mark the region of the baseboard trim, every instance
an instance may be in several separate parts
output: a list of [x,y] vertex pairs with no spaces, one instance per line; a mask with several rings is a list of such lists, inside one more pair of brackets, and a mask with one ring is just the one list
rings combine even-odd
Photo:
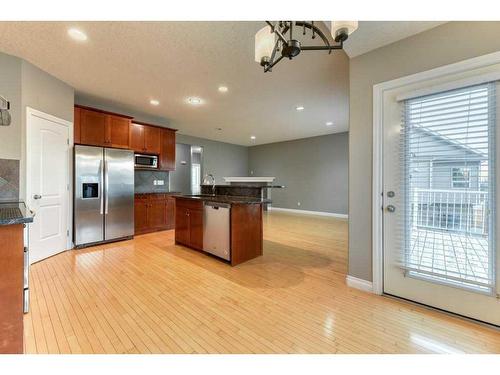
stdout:
[[326,212],[317,211],[303,210],[297,209],[281,208],[272,206],[268,208],[268,209],[272,211],[278,211],[294,213],[313,215],[324,216],[333,217],[337,218],[348,219],[348,215],[347,214],[343,214]]
[[349,275],[348,276],[347,274],[346,279],[347,286],[368,292],[373,293],[373,287],[372,282]]

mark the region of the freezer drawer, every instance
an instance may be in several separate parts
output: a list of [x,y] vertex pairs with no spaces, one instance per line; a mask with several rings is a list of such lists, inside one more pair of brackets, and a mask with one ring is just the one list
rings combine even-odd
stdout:
[[205,202],[204,206],[203,229],[203,250],[221,258],[229,261],[231,253],[230,244],[230,205],[211,202]]

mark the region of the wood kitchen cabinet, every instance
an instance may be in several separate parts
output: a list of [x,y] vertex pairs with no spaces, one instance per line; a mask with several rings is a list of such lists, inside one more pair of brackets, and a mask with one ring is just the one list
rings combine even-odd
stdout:
[[23,353],[23,271],[24,267],[23,236],[23,224],[18,224],[14,225],[0,225],[0,250],[1,254],[0,261],[0,354],[6,354]]
[[169,171],[175,171],[175,154],[176,136],[174,130],[166,129],[161,129],[161,150],[159,160],[159,166],[160,170]]
[[200,250],[203,250],[203,202],[190,200],[188,199],[176,198],[175,217],[175,242]]
[[106,140],[106,127],[107,117],[105,113],[85,109],[81,109],[80,120],[80,140],[81,144],[90,145],[101,146],[105,146]]
[[74,143],[76,144],[80,144],[81,142],[81,109],[78,107],[74,107]]
[[134,222],[135,234],[143,233],[147,232],[148,226],[148,208],[149,202],[147,197],[137,196],[136,194],[134,201]]
[[75,130],[74,143],[79,144],[97,146],[121,148],[130,148],[130,125],[132,117],[117,114],[81,106],[75,106]]
[[161,129],[157,127],[148,125],[141,123],[137,122],[133,122],[130,129],[131,147],[135,152],[141,153],[154,154],[159,155],[161,151]]
[[134,202],[135,228],[135,234],[142,234],[157,231],[173,229],[175,224],[175,204],[174,199],[170,194],[158,193],[152,193],[150,194],[136,194]]
[[109,115],[107,119],[106,130],[106,136],[107,142],[105,143],[109,146],[117,148],[130,148],[130,128],[131,120],[127,118],[122,117],[113,115]]

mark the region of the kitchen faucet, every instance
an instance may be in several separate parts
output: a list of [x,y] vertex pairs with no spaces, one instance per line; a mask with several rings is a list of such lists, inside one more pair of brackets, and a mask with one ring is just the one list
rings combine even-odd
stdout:
[[216,196],[215,195],[215,191],[216,187],[215,177],[211,174],[206,174],[203,180],[203,184],[206,185],[210,184],[209,179],[210,177],[212,181],[211,183],[212,185],[212,195]]

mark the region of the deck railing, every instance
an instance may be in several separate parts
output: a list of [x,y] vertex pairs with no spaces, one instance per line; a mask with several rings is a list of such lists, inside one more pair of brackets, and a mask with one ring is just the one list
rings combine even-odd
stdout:
[[413,226],[475,234],[486,235],[488,232],[488,192],[482,191],[450,190],[426,189],[414,188],[410,204],[412,212]]

